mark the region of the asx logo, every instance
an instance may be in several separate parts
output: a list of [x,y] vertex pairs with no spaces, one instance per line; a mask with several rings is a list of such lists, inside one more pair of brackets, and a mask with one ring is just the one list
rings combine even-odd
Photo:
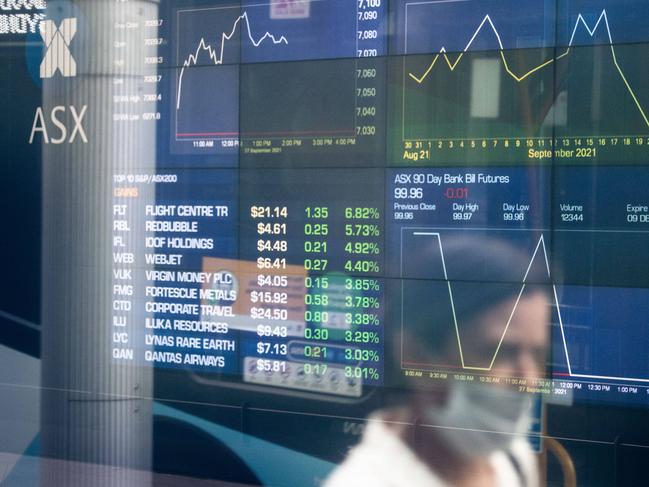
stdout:
[[86,133],[83,123],[84,116],[86,115],[87,105],[83,105],[81,109],[78,109],[74,106],[54,106],[49,113],[45,112],[42,107],[37,107],[28,144],[33,144],[37,134],[40,133],[44,144],[54,144],[73,143],[78,135],[83,144],[88,143],[88,139]]
[[76,33],[77,29],[77,18],[64,18],[58,27],[57,27],[53,20],[45,20],[40,23],[39,27],[41,36],[47,49],[44,57],[40,65],[40,78],[52,78],[58,70],[63,77],[74,77],[77,73],[77,67],[76,62],[70,51],[70,44]]

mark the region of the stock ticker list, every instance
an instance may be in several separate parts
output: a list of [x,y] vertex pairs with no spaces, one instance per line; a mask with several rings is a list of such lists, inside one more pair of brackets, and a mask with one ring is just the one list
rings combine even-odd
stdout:
[[235,175],[231,170],[213,172],[184,172],[161,174],[122,174],[114,176],[113,211],[113,357],[117,359],[179,367],[195,366],[208,369],[237,370],[238,340],[233,320],[238,291],[234,286],[234,274],[226,270],[229,260],[236,255],[236,234]]
[[379,385],[383,379],[383,199],[381,171],[368,170],[360,174],[342,170],[255,170],[245,171],[225,170],[186,170],[167,173],[114,175],[113,197],[113,305],[112,342],[114,359],[174,368],[220,372],[253,383],[354,397],[361,395],[363,385]]

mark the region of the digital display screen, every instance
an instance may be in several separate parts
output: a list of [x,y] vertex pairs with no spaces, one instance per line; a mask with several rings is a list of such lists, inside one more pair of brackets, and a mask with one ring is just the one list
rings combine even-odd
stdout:
[[[133,116],[115,116],[115,125],[152,124],[157,132],[156,168],[140,171],[137,166],[113,175],[113,259],[114,337],[113,360],[221,374],[225,380],[341,397],[361,397],[374,387],[395,385],[401,375],[436,381],[486,381],[504,353],[517,313],[517,300],[494,343],[477,343],[462,315],[463,304],[477,293],[512,293],[520,299],[527,287],[541,287],[549,298],[551,333],[546,377],[533,386],[549,395],[640,404],[649,402],[649,358],[645,352],[649,322],[644,310],[649,286],[649,205],[646,163],[649,133],[646,55],[647,41],[642,2],[503,1],[425,2],[366,0],[350,1],[321,0],[286,2],[165,2],[158,17],[124,28],[125,43],[145,43],[140,102],[115,105]],[[438,320],[440,326],[457,337],[456,358],[440,364],[419,360],[408,329],[414,321]],[[493,245],[520,255],[507,270],[477,257],[481,247]],[[116,100],[134,100],[127,83],[115,86]],[[466,260],[476,257],[476,265],[467,269]]]
[[[549,1],[534,2],[480,1],[440,3],[396,1],[398,22],[395,34],[391,39],[395,56],[391,63],[392,82],[389,87],[392,97],[388,119],[393,162],[408,164],[545,164],[643,163],[649,123],[646,107],[649,101],[640,88],[647,69],[638,64],[646,37],[636,20],[624,20],[641,2],[618,2],[610,6],[606,3]],[[519,13],[514,16],[508,13],[513,7]]]
[[[571,484],[564,452],[573,460],[577,486],[638,485],[649,454],[649,68],[649,0],[121,0],[112,3],[67,0],[0,0],[0,108],[0,195],[5,216],[2,243],[4,282],[0,305],[0,432],[0,485],[37,485],[47,478],[64,485],[105,474],[131,485],[213,479],[239,485],[328,486],[364,452],[405,484],[415,484],[377,456],[389,442],[364,450],[379,430],[404,444],[389,460],[413,456],[449,485],[470,482],[494,465],[494,484],[516,485],[512,479]],[[496,456],[512,467],[502,477]]]
[[[346,2],[320,0],[315,2],[263,3],[254,1],[230,4],[169,5],[169,19],[160,19],[159,36],[164,31],[171,38],[158,37],[161,47],[157,65],[163,74],[159,81],[169,89],[167,96],[172,124],[170,128],[170,153],[178,157],[183,154],[216,156],[209,160],[240,161],[242,165],[259,166],[295,164],[301,166],[343,164],[348,165],[375,166],[375,155],[382,152],[385,117],[385,64],[381,58],[387,51],[387,8],[385,2]],[[216,94],[209,87],[218,87]]]

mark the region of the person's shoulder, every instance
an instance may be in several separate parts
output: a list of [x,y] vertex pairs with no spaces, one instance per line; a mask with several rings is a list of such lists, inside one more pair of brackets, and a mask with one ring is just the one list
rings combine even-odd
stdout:
[[526,485],[531,486],[535,486],[539,485],[539,473],[537,457],[529,442],[523,438],[519,438],[513,442],[510,450],[512,455],[519,463],[523,475],[526,479]]
[[385,466],[385,459],[388,454],[388,450],[394,451],[395,436],[377,415],[368,420],[360,443],[351,449],[343,462],[334,471],[325,483],[323,487],[340,487],[353,485],[359,487],[367,486],[380,487],[384,485],[381,481],[383,477],[382,471]]
[[498,480],[498,485],[514,485],[539,486],[539,475],[536,457],[528,441],[522,438],[518,438],[512,442],[509,448],[505,451],[498,451],[491,455],[490,462]]
[[383,415],[374,415],[368,421],[361,442],[355,447],[351,449],[347,457],[325,482],[324,487],[341,487],[345,486],[366,487],[395,487],[419,485],[425,485],[433,487],[443,485],[439,478],[424,465],[400,437],[400,424],[393,424]]

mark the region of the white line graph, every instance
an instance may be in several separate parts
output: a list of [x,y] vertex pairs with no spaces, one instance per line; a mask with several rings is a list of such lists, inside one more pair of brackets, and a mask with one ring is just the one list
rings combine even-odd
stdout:
[[[590,28],[582,14],[579,13],[572,32],[568,47],[572,47],[574,42],[574,38],[580,23],[583,24],[591,38],[594,36],[602,20],[604,20],[607,34],[610,44],[613,44],[613,42],[607,14],[605,8],[600,14],[593,28]],[[490,15],[486,14],[479,26],[475,31],[465,47],[462,51],[462,53],[466,53],[470,48],[483,27],[488,23],[496,37],[498,44],[500,50],[505,50],[502,40],[499,33],[492,20]],[[446,47],[443,46],[439,51],[439,53],[447,53]],[[406,41],[408,36],[407,30],[405,33]],[[407,54],[407,45],[406,43],[405,54]]]
[[267,31],[257,41],[253,36],[248,15],[245,10],[235,21],[229,34],[224,32],[221,34],[220,45],[218,49],[216,49],[202,37],[194,53],[189,55],[183,62],[179,77],[176,101],[176,110],[180,110],[182,91],[182,85],[185,69],[198,63],[198,58],[201,53],[206,52],[214,65],[219,65],[223,64],[224,52],[226,42],[232,39],[236,32],[239,25],[243,21],[245,25],[247,36],[253,46],[258,47],[268,39],[274,44],[283,44],[288,45],[288,41],[284,35],[277,37]]
[[[447,284],[452,313],[462,368],[466,370],[471,370],[487,372],[492,370],[502,344],[523,293],[527,284],[527,279],[531,268],[540,250],[542,251],[548,279],[551,275],[548,255],[543,234],[540,236],[526,270],[521,281],[521,287],[498,344],[488,367],[479,367],[466,365],[464,359],[460,337],[452,286],[448,276],[441,235],[439,232],[422,230],[413,232],[413,236],[424,237],[433,237],[437,239],[437,243],[440,252],[443,274]],[[558,318],[562,341],[569,377],[586,379],[615,380],[644,383],[649,383],[649,379],[615,376],[573,373],[569,355],[556,285],[552,283],[551,287]],[[403,279],[403,252],[402,250],[401,276]],[[402,239],[404,230],[414,230],[412,229],[402,228]]]
[[[614,65],[621,79],[624,83],[636,106],[647,126],[649,126],[649,118],[618,62],[615,50],[607,13],[603,8],[593,28],[589,27],[583,15],[579,13],[572,32],[568,46],[564,52],[558,56],[549,59],[541,64],[522,74],[516,74],[510,68],[504,53],[505,48],[499,33],[490,16],[487,14],[471,37],[466,46],[453,62],[449,58],[446,48],[443,46],[435,56],[424,73],[419,76],[412,73],[407,73],[418,84],[422,84],[437,63],[440,57],[443,57],[450,71],[454,71],[465,53],[470,49],[474,41],[485,25],[489,25],[497,40],[503,65],[507,73],[517,82],[523,81],[531,75],[565,57],[569,54],[573,46],[575,36],[580,25],[583,25],[591,38],[595,35],[601,23],[604,24]],[[405,53],[407,54],[407,45],[408,33],[406,28],[405,37],[406,41]],[[406,15],[406,26],[407,28],[407,13]]]

